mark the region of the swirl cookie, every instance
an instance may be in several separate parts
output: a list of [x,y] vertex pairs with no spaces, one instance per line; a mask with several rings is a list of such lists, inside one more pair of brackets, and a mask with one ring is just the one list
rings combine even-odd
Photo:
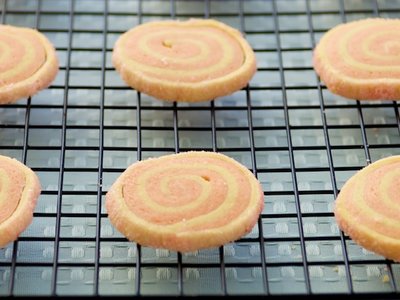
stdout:
[[14,102],[19,99],[31,96],[40,90],[48,87],[55,77],[58,71],[58,62],[54,48],[44,35],[33,29],[17,27],[6,25],[0,25],[0,104],[4,104]]
[[400,184],[400,155],[385,158],[377,161],[362,169],[347,181],[341,190],[335,202],[335,217],[340,228],[356,242],[367,249],[373,251],[390,259],[400,262]]
[[336,26],[327,32],[321,39],[315,49],[313,59],[314,68],[326,85],[328,89],[337,94],[348,98],[362,100],[400,100],[400,20],[390,19],[380,19],[366,19]]
[[208,20],[192,19],[187,21],[160,21],[150,22],[136,27],[121,35],[115,44],[112,57],[113,64],[125,82],[133,88],[162,100],[194,102],[211,100],[218,97],[230,94],[244,87],[256,71],[256,63],[255,56],[251,48],[239,31],[215,20]]
[[224,155],[211,152],[185,152],[142,161],[131,165],[115,182],[106,195],[106,206],[111,223],[130,240],[135,241],[141,245],[186,252],[204,248],[216,247],[239,238],[250,231],[256,223],[264,205],[263,191],[259,182],[249,170],[234,160]]
[[3,247],[12,241],[16,240],[20,233],[25,230],[31,222],[33,217],[33,213],[36,203],[41,191],[40,183],[38,178],[32,170],[17,160],[4,156],[0,156],[0,247]]

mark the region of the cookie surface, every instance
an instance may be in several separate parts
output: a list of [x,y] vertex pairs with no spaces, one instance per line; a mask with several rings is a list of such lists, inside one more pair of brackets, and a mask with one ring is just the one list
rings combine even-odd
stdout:
[[114,47],[112,59],[114,66],[126,83],[137,90],[162,100],[194,102],[211,100],[218,97],[230,94],[244,87],[256,71],[256,60],[253,51],[239,31],[215,20],[208,20],[192,19],[187,21],[156,21],[137,26],[120,36]]
[[400,100],[400,19],[375,19],[366,19],[339,25],[333,28],[324,34],[314,51],[313,62],[316,71],[329,90],[337,94],[348,98],[360,100]]
[[356,242],[365,248],[396,261],[400,261],[400,189],[400,155],[381,159],[369,165],[358,172],[345,183],[338,196],[335,203],[335,216],[340,228],[352,238]]
[[4,104],[14,102],[20,99],[31,96],[40,90],[46,88],[54,79],[58,71],[58,62],[54,48],[45,36],[39,32],[29,28],[17,27],[6,25],[0,25],[0,104]]
[[32,170],[17,160],[4,156],[0,156],[0,247],[3,247],[12,241],[16,240],[20,233],[25,230],[31,222],[33,217],[33,213],[36,203],[41,191],[40,183],[38,178]]
[[239,238],[250,231],[256,223],[264,205],[263,191],[259,182],[249,170],[234,160],[224,155],[211,152],[188,152],[184,153],[168,155],[135,163],[126,169],[111,187],[106,196],[106,206],[111,223],[130,240],[135,241],[141,245],[186,252],[204,248],[216,247]]

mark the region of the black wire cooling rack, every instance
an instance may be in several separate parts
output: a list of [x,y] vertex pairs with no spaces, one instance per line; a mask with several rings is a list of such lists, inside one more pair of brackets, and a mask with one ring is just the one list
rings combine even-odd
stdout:
[[[40,0],[13,1],[1,0],[1,23],[38,28],[55,44],[60,61],[60,72],[54,84],[34,97],[0,107],[0,153],[22,160],[39,175],[43,188],[32,224],[17,241],[0,250],[0,295],[90,295],[256,295],[304,297],[323,296],[396,298],[400,296],[400,265],[362,249],[337,229],[332,212],[334,200],[344,182],[361,167],[379,158],[400,153],[400,129],[399,104],[395,102],[361,102],[344,99],[330,93],[314,73],[311,61],[313,47],[325,31],[339,23],[367,17],[400,18],[400,1],[293,0],[289,1],[156,1],[121,0],[107,1]],[[252,232],[240,240],[220,248],[184,254],[138,246],[122,237],[109,223],[104,208],[104,196],[111,184],[128,165],[138,160],[175,152],[199,149],[222,152],[241,162],[256,174],[264,187],[265,209]],[[110,59],[114,42],[121,33],[140,23],[160,19],[186,19],[192,17],[217,19],[241,30],[254,49],[258,62],[257,73],[246,88],[214,102],[195,104],[162,102],[126,87],[113,68]]]

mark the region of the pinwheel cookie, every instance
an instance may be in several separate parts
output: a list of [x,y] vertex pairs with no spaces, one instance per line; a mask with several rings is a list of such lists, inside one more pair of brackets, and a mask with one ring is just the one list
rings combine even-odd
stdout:
[[48,87],[55,77],[58,71],[58,62],[54,48],[44,35],[33,29],[17,27],[6,25],[0,25],[0,104],[10,103],[22,98],[31,96],[40,90]]
[[335,204],[335,216],[340,228],[352,238],[356,242],[365,248],[375,252],[388,258],[400,262],[400,155],[385,158],[377,161],[367,166],[357,173],[347,181],[341,190]]
[[18,237],[21,232],[25,230],[27,226],[31,223],[33,217],[33,213],[41,188],[39,180],[35,173],[29,168],[17,160],[4,156],[0,156],[0,247],[3,247]]
[[145,160],[131,165],[115,182],[106,195],[106,206],[111,223],[130,240],[135,241],[141,245],[186,252],[204,248],[216,247],[239,238],[250,231],[256,223],[264,205],[262,188],[259,182],[249,170],[234,160],[224,155],[211,152],[187,152],[178,154],[167,155],[159,158]]
[[227,95],[244,87],[254,74],[256,70],[256,63],[255,56],[251,48],[239,31],[215,20],[208,20],[192,19],[187,21],[160,21],[150,22],[136,27],[123,34],[117,41],[114,47],[112,59],[114,65],[124,81],[131,87],[162,100],[191,102],[211,100],[217,97]]
[[314,51],[313,63],[316,71],[329,90],[344,97],[361,100],[400,100],[400,19],[375,19],[366,19],[339,25],[328,31],[321,39]]

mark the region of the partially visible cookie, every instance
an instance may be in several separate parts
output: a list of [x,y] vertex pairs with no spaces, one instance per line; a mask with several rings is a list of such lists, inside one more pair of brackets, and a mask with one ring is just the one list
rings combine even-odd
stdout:
[[373,251],[390,259],[400,262],[400,155],[398,155],[378,160],[359,171],[344,184],[336,200],[334,213],[339,227],[357,243],[367,249]]
[[237,239],[250,231],[256,223],[264,205],[263,191],[259,182],[248,169],[234,160],[224,155],[211,152],[205,152],[200,151],[168,155],[135,163],[128,168],[116,181],[109,190],[106,196],[106,206],[110,222],[123,234],[129,239],[143,245],[185,252],[219,246]]
[[11,25],[0,25],[0,104],[10,103],[33,95],[42,89],[46,88],[55,78],[58,71],[58,62],[54,48],[45,36],[36,30],[28,28],[9,26]]
[[16,240],[20,233],[25,230],[32,221],[34,209],[41,190],[40,182],[36,174],[29,168],[17,160],[4,156],[0,156],[0,247],[4,247],[10,242]]
[[191,102],[211,100],[218,97],[230,94],[244,87],[256,72],[256,59],[253,51],[239,31],[218,21],[212,20],[191,19],[187,21],[154,21],[137,26],[120,36],[114,47],[112,59],[114,66],[126,83],[133,88],[162,100]]
[[329,90],[336,94],[352,99],[363,100],[400,100],[400,19],[386,19],[372,18],[347,23],[336,26],[324,34],[315,49],[313,58],[314,68]]

